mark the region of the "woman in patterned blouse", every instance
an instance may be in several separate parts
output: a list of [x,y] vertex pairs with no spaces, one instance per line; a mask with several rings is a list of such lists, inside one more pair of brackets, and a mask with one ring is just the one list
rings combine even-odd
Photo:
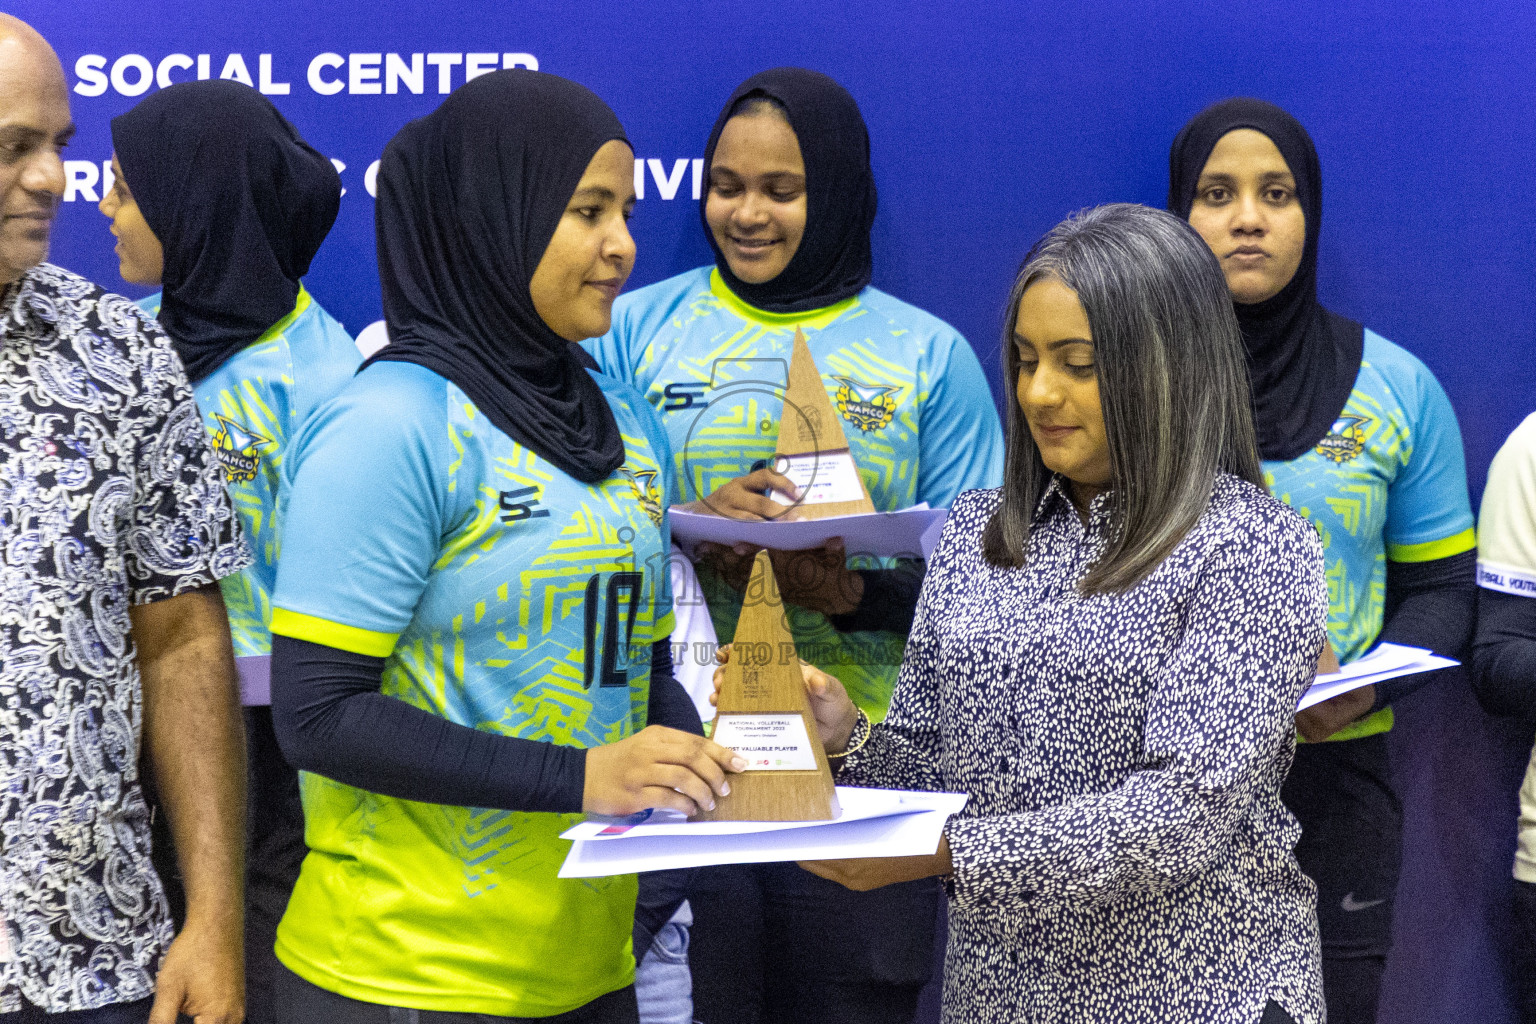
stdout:
[[946,1022],[1317,1024],[1323,1018],[1314,891],[1292,856],[1299,830],[1278,796],[1294,750],[1294,711],[1323,649],[1326,596],[1317,532],[1261,486],[1238,329],[1219,266],[1189,225],[1148,207],[1114,204],[1067,219],[1028,256],[1011,293],[1005,367],[1018,399],[1009,409],[1007,471],[1002,489],[969,492],[958,499],[930,563],[889,718],[871,729],[835,680],[807,666],[806,679],[828,751],[845,760],[842,783],[967,792],[971,799],[932,857],[817,862],[808,869],[859,890],[925,876],[943,876],[952,904],[944,990]]

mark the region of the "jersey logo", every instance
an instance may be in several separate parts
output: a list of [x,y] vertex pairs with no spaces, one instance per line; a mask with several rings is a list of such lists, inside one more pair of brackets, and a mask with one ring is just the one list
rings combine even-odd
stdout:
[[710,404],[703,396],[708,384],[704,382],[674,382],[666,385],[663,390],[664,402],[661,410],[669,412],[686,410],[692,408],[705,408]]
[[1385,903],[1387,898],[1380,898],[1372,900],[1359,900],[1352,891],[1345,895],[1340,904],[1342,910],[1348,913],[1358,912]]
[[661,493],[654,482],[658,474],[658,470],[632,470],[627,467],[620,467],[623,473],[629,481],[636,500],[656,527],[661,527],[663,516],[663,505]]
[[500,520],[505,523],[514,523],[536,518],[549,517],[549,509],[537,507],[541,502],[537,496],[539,489],[537,485],[500,492],[499,505],[501,512]]
[[834,376],[840,386],[834,397],[839,414],[863,432],[883,429],[891,423],[896,409],[896,403],[891,394],[897,390],[895,386],[866,385],[848,377]]
[[221,429],[211,437],[215,456],[230,483],[246,483],[255,479],[260,462],[263,449],[273,446],[275,442],[219,414],[213,414]]
[[1328,434],[1318,442],[1315,450],[1326,458],[1335,463],[1341,464],[1357,457],[1363,452],[1366,442],[1366,434],[1363,428],[1369,421],[1368,417],[1352,414],[1347,414],[1338,418],[1333,424]]

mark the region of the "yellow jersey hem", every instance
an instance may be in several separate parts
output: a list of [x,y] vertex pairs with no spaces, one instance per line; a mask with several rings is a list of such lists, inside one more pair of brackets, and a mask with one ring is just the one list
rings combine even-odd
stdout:
[[462,993],[410,991],[386,988],[370,982],[344,978],[311,962],[287,945],[280,937],[275,945],[275,953],[284,966],[311,984],[346,998],[377,1005],[446,1013],[485,1014],[495,1017],[533,1018],[552,1017],[578,1009],[607,994],[634,984],[634,967],[619,975],[617,983],[599,983],[573,1003],[553,1005],[532,1003],[513,999],[471,995]]
[[[1338,742],[1357,739],[1388,732],[1393,728],[1394,722],[1393,708],[1388,706],[1352,723],[1325,740],[1315,742]],[[1297,742],[1302,744],[1308,742],[1298,733]]]

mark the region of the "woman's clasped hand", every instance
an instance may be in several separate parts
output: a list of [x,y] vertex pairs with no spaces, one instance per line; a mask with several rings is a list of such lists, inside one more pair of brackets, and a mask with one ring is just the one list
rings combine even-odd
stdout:
[[651,808],[671,808],[692,816],[715,807],[715,798],[728,795],[731,788],[726,773],[742,771],[748,763],[732,751],[700,736],[654,724],[621,741],[590,748],[587,752],[583,804],[585,812],[614,816],[626,815]]

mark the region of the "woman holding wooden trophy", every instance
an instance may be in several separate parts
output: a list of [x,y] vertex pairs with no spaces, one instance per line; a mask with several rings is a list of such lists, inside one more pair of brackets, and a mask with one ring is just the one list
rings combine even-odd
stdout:
[[[612,330],[590,346],[605,373],[633,383],[655,408],[670,438],[682,500],[697,510],[761,521],[828,509],[894,511],[922,503],[944,509],[964,490],[997,485],[1002,471],[1002,432],[982,370],[966,339],[937,318],[872,286],[871,232],[877,203],[868,132],[854,97],[827,76],[797,68],[778,68],[749,78],[727,101],[708,139],[701,217],[715,263],[622,296],[615,302]],[[691,888],[695,1016],[705,1024],[792,1024],[797,1021],[909,1024],[930,968],[939,889],[931,879],[874,893],[853,893],[782,863],[702,869]],[[920,559],[851,562],[840,542],[813,551],[772,553],[784,614],[800,654],[843,680],[857,705],[874,721],[884,717],[923,573]],[[702,589],[721,639],[733,638],[757,549],[700,546]],[[802,493],[793,480],[796,459],[815,470],[817,493]],[[788,397],[806,375],[820,402]],[[806,434],[794,450],[784,448],[791,432]],[[825,941],[807,943],[786,938],[813,934]]]
[[1068,218],[1031,251],[1011,291],[1004,375],[1013,385],[1004,486],[959,497],[929,563],[895,695],[884,722],[873,725],[833,675],[801,667],[819,732],[840,784],[969,793],[933,856],[812,862],[809,871],[862,891],[939,876],[951,900],[943,1020],[971,1024],[1033,1020],[1130,1024],[1183,1020],[1317,1024],[1324,1018],[1314,891],[1292,854],[1300,830],[1279,797],[1294,752],[1296,703],[1312,680],[1324,641],[1327,598],[1317,531],[1262,487],[1238,327],[1216,257],[1184,221],[1144,207],[1114,204]]

